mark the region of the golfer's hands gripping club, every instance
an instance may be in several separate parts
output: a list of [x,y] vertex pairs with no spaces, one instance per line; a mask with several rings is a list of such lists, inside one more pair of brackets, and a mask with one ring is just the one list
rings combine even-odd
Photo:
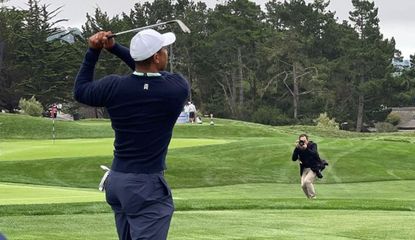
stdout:
[[112,37],[110,37],[114,34],[110,31],[101,31],[89,37],[88,42],[89,47],[95,49],[100,50],[103,48],[107,49],[111,49],[114,45],[115,43],[115,39]]

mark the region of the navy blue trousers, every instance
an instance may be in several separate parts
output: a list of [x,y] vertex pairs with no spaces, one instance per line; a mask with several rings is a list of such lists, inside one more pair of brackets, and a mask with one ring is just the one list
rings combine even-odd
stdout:
[[106,182],[106,198],[107,202],[113,209],[115,216],[115,221],[118,235],[120,240],[166,240],[174,208],[171,191],[167,183],[164,178],[163,174],[144,174],[124,173],[111,171]]

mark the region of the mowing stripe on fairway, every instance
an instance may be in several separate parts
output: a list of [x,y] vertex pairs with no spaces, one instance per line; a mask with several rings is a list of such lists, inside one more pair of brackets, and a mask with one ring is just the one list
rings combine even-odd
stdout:
[[[185,201],[190,200],[214,200],[263,199],[285,199],[290,198],[305,199],[299,184],[242,184],[236,185],[185,189],[173,189],[173,195],[175,200]],[[0,205],[21,204],[36,204],[59,203],[84,202],[91,202],[104,201],[104,194],[94,189],[44,186],[38,185],[0,183]],[[337,184],[322,184],[316,185],[318,196],[321,200],[337,199],[362,200],[360,199],[412,201],[412,209],[415,205],[415,191],[412,191],[415,184],[414,180],[396,181],[376,182]]]
[[[111,156],[113,153],[113,138],[98,138],[96,139],[74,139],[56,140],[54,144],[52,140],[19,140],[13,141],[9,140],[0,142],[0,161],[31,160],[59,158],[64,158],[98,156]],[[181,138],[179,139],[172,139],[169,149],[179,148],[200,146],[220,144],[224,144],[232,142],[231,140],[217,139],[203,139]]]
[[[180,199],[242,199],[289,198],[305,198],[304,194],[299,183],[295,184],[258,183],[260,184],[242,184],[225,186],[221,186],[197,188],[173,189],[174,196],[180,197]],[[396,200],[410,200],[415,202],[415,180],[400,180],[398,181],[387,181],[369,182],[351,183],[329,184],[315,184],[317,195],[319,199],[373,199]]]

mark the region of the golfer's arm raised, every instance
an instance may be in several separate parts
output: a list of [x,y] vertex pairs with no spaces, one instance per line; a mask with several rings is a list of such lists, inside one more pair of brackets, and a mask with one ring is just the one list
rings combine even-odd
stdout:
[[100,53],[104,45],[102,43],[102,37],[105,32],[100,32],[90,37],[88,41],[89,47],[85,55],[84,60],[81,66],[75,81],[74,90],[74,98],[79,102],[88,105],[98,107],[104,107],[111,97],[111,93],[117,82],[117,78],[114,74],[103,78],[97,81],[93,81],[94,77],[95,66],[99,58]]
[[107,50],[119,58],[127,64],[130,69],[135,70],[135,62],[133,58],[131,57],[129,49],[117,43],[114,43],[112,46],[107,48]]

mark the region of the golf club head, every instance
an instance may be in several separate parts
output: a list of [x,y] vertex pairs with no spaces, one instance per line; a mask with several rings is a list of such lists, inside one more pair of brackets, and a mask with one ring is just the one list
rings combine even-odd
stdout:
[[172,21],[176,22],[184,33],[191,33],[190,29],[180,20],[174,20]]

